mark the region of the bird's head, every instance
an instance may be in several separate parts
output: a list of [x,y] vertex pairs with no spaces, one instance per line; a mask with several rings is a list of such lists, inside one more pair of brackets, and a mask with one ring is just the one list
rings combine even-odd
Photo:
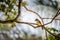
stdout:
[[38,19],[35,19],[35,21],[38,21]]

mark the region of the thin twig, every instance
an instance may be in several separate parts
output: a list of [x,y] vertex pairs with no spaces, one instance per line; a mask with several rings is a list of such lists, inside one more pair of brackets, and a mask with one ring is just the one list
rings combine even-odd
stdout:
[[[44,19],[52,19],[54,18],[41,18]],[[55,20],[60,20],[60,19],[54,19]]]
[[4,21],[0,20],[0,23],[7,23],[14,22],[16,20],[18,20],[16,19],[20,16],[21,10],[21,4],[22,0],[19,0],[18,12],[18,15],[16,16],[17,17],[12,20],[6,20]]
[[[41,17],[37,12],[30,10],[25,6],[23,7],[28,11],[32,12],[38,16],[41,20],[45,19]],[[43,25],[46,25],[52,23],[55,18],[60,14],[59,11],[60,10],[59,8],[56,14],[52,19],[51,22],[49,22]],[[42,22],[43,22],[43,21],[42,20]]]
[[[35,14],[42,20],[43,24],[43,25],[41,25],[46,31],[57,38],[60,38],[60,37],[57,36],[52,33],[45,28],[44,25],[45,25],[52,23],[55,18],[60,14],[59,11],[58,9],[58,11],[56,15],[55,15],[51,21],[51,22],[44,24],[42,17],[37,13],[33,11],[28,9],[28,7],[27,9],[25,5],[24,8],[28,11],[33,12]],[[27,24],[33,27],[36,27],[31,24],[32,23],[20,22],[16,21],[19,16],[20,16],[21,10],[20,11],[21,7],[21,4],[22,0],[19,0],[19,5],[18,10],[18,14],[14,20],[10,20],[4,21],[0,20],[0,23],[4,23],[15,22],[25,24]]]
[[59,8],[56,14],[51,21],[43,25],[46,25],[52,23],[53,21],[60,13],[60,11],[59,13],[60,9]]
[[[43,26],[49,24],[58,16],[58,14],[55,15],[51,21],[51,22],[44,24],[42,17],[37,13],[31,10],[29,10],[25,5],[24,8],[28,11],[35,13],[42,21],[43,25],[41,25],[47,32],[59,39],[60,37],[59,37],[56,35],[55,35],[49,31],[47,30],[49,29],[47,29]],[[57,13],[60,11],[58,9],[58,12]]]
[[37,25],[36,23],[26,22],[24,22],[14,21],[18,23],[30,24]]
[[41,19],[43,23],[43,20],[41,16],[36,12],[32,10],[29,10],[25,5],[23,6],[27,11],[32,12],[38,16],[40,20]]
[[14,20],[17,20],[21,13],[21,4],[22,0],[19,0],[18,10],[18,14]]
[[[26,24],[31,26],[35,28],[38,28],[34,26],[30,23],[24,22],[15,21],[15,22],[23,24]],[[55,35],[49,31],[48,32],[48,28],[47,30],[43,25],[43,28],[49,33],[57,38],[60,38],[60,37],[59,37],[56,35]]]
[[37,12],[30,10],[25,6],[23,7],[28,11],[32,12],[37,15],[40,19],[42,18]]
[[53,36],[57,38],[58,39],[60,39],[60,37],[52,33],[47,29],[44,27],[43,27],[45,30]]
[[32,25],[35,25],[33,24],[38,25],[34,23],[23,22],[15,21],[15,22],[23,24],[26,24],[31,26],[35,28],[36,27]]

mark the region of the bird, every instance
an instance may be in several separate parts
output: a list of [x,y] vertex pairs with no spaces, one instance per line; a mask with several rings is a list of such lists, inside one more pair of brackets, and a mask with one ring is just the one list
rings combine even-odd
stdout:
[[44,28],[41,26],[42,24],[40,20],[39,19],[35,19],[36,23],[38,26],[36,27],[42,27],[42,29]]

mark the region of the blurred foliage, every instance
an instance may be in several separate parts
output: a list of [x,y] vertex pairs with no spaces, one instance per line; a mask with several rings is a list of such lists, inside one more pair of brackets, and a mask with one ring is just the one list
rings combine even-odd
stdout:
[[54,36],[50,35],[48,36],[48,40],[56,40]]
[[5,31],[3,30],[8,31],[10,30],[10,29],[15,27],[15,25],[16,27],[15,22],[11,22],[13,23],[8,23],[4,24],[0,23],[0,31]]
[[28,37],[28,33],[23,30],[22,30],[24,34],[23,38],[24,36],[24,40],[26,40]]
[[3,31],[4,29],[4,25],[2,24],[0,24],[0,31]]
[[[58,30],[54,28],[49,28],[47,25],[46,27],[49,31],[53,31],[53,35],[54,34],[58,36],[60,36],[60,34],[56,34],[57,31],[58,33]],[[48,40],[57,40],[55,37],[49,34],[48,35]]]
[[58,32],[58,30],[54,28],[49,28],[47,25],[46,27],[49,31]]
[[39,4],[41,4],[47,6],[53,7],[53,8],[57,9],[58,5],[58,2],[55,0],[37,0]]
[[[18,7],[17,4],[18,6],[17,0],[0,0],[0,11],[5,12],[3,13],[7,16],[6,20],[12,20],[16,17],[18,10],[16,10],[16,7]],[[0,28],[2,31],[5,30],[10,30],[10,29],[15,27],[15,25],[16,27],[15,22],[11,22],[13,23],[1,24],[0,23]]]
[[5,2],[7,0],[0,0],[0,2]]
[[[7,14],[8,18],[7,16],[6,20],[13,20],[17,14],[16,15],[16,11],[14,12],[8,12]],[[13,13],[13,14],[12,15],[12,13]]]
[[[54,36],[50,35],[48,35],[48,40],[57,40]],[[60,33],[59,34],[55,34],[60,37]]]
[[[5,12],[3,13],[7,16],[6,20],[12,20],[17,16],[18,10],[18,3],[17,2],[19,1],[15,0],[0,0],[0,11]],[[7,26],[10,31],[9,27],[10,28],[12,27],[13,28],[16,26],[15,23],[16,22],[12,22],[11,24],[10,22],[11,26],[10,27]],[[5,29],[6,27],[6,26],[2,26],[5,24],[2,24],[1,29]],[[22,2],[22,5],[27,5],[27,2]],[[8,22],[7,25],[9,24]],[[18,20],[19,20],[19,19],[18,18]],[[6,28],[6,30],[7,30],[7,29]]]
[[22,5],[23,6],[28,5],[26,1],[25,1],[21,3]]
[[4,12],[7,17],[8,15],[7,20],[13,20],[15,17],[17,13],[17,11],[14,7],[14,6],[19,7],[15,5],[17,5],[17,0],[3,0],[1,1],[0,2],[1,2],[0,5],[0,11]]
[[58,34],[56,35],[60,37],[60,33]]
[[[17,11],[14,7],[14,6],[18,7],[18,5],[16,1],[18,0],[0,0],[1,4],[0,2],[0,11],[4,12],[7,17],[6,20],[12,20],[16,17],[17,13]],[[8,30],[9,32],[10,29],[15,27],[16,25],[15,24],[17,23],[13,22],[12,23],[2,24],[0,24],[0,31]],[[57,32],[59,31],[54,28],[50,28],[47,26],[46,28],[51,31],[56,32]],[[53,36],[49,35],[48,38],[48,40],[55,40],[55,38]],[[29,38],[28,37],[28,34],[24,31],[23,30],[25,39]],[[27,4],[27,2],[22,2],[22,6],[28,5]],[[39,37],[39,40],[42,40],[42,37]],[[35,39],[35,36],[33,35],[32,36],[34,37],[31,37]],[[60,36],[60,34],[57,35]]]
[[11,25],[11,26],[13,29],[16,25],[14,21]]

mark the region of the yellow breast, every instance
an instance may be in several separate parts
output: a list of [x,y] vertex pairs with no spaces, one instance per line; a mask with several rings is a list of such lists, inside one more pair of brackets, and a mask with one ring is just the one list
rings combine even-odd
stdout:
[[37,25],[40,26],[42,24],[38,21],[37,20]]

